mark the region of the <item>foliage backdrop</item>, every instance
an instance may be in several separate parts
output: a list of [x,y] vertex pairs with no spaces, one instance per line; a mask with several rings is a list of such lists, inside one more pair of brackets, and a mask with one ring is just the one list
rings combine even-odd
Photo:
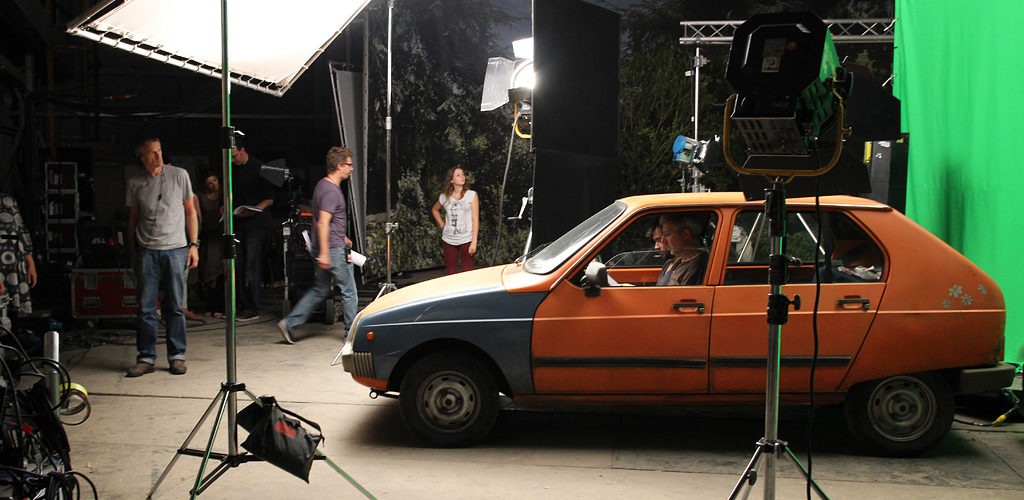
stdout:
[[[513,17],[487,0],[408,0],[393,11],[392,164],[393,191],[391,220],[399,225],[392,237],[392,270],[420,269],[442,265],[440,232],[429,211],[441,191],[445,171],[456,165],[466,169],[472,189],[478,192],[481,208],[477,267],[508,259],[516,253],[509,251],[525,242],[526,226],[505,224],[502,251],[495,250],[499,220],[497,205],[508,152],[511,118],[509,110],[480,112],[481,89],[488,57],[499,55],[511,57],[511,47],[499,47],[495,41],[495,29],[513,22]],[[370,112],[374,119],[370,150],[375,153],[369,173],[371,197],[375,188],[372,179],[385,179],[385,146],[386,86],[371,84],[376,109]],[[371,39],[370,79],[375,82],[386,83],[387,9],[379,7],[369,12]],[[528,167],[527,145],[520,139],[514,147],[505,199],[517,200],[529,185],[533,174]],[[378,213],[368,223],[368,245],[374,257],[364,271],[370,276],[382,276],[385,260],[383,239],[385,217]],[[377,210],[384,211],[383,201],[377,202]]]

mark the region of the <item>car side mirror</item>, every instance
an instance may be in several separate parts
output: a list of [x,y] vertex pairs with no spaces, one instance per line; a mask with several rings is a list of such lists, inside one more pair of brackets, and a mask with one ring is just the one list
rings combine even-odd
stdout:
[[600,295],[602,287],[609,286],[609,283],[606,266],[602,263],[597,261],[593,261],[586,267],[585,272],[586,281],[584,284],[584,292],[586,297],[594,297]]

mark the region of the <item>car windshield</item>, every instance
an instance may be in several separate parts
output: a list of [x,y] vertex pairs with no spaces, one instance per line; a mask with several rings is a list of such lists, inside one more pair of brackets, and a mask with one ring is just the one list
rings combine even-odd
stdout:
[[535,274],[548,274],[558,267],[625,211],[626,205],[619,200],[584,221],[526,260],[523,269],[528,272]]

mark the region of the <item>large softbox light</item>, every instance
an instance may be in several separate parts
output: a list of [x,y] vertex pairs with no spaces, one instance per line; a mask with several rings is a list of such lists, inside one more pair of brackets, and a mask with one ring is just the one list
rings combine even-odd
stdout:
[[[292,0],[285,2],[270,0],[246,0],[232,4],[228,20],[231,82],[277,96],[283,95],[299,77],[371,0]],[[220,2],[208,0],[111,0],[97,5],[67,25],[67,32],[120,49],[203,74],[220,78],[222,73],[221,52]]]

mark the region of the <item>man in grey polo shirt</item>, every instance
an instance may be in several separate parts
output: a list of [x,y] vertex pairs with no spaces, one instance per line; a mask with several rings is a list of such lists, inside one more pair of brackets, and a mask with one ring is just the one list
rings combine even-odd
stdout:
[[183,169],[163,163],[160,139],[151,136],[139,142],[136,151],[144,167],[128,176],[126,190],[126,205],[129,209],[129,227],[135,254],[135,267],[138,303],[137,328],[137,363],[127,370],[127,377],[137,377],[155,371],[157,332],[158,325],[156,312],[158,291],[164,290],[162,307],[166,325],[166,346],[170,373],[177,375],[186,373],[185,353],[186,347],[186,321],[182,304],[185,285],[185,269],[197,267],[198,259],[198,220],[192,199],[193,193],[188,173]]

